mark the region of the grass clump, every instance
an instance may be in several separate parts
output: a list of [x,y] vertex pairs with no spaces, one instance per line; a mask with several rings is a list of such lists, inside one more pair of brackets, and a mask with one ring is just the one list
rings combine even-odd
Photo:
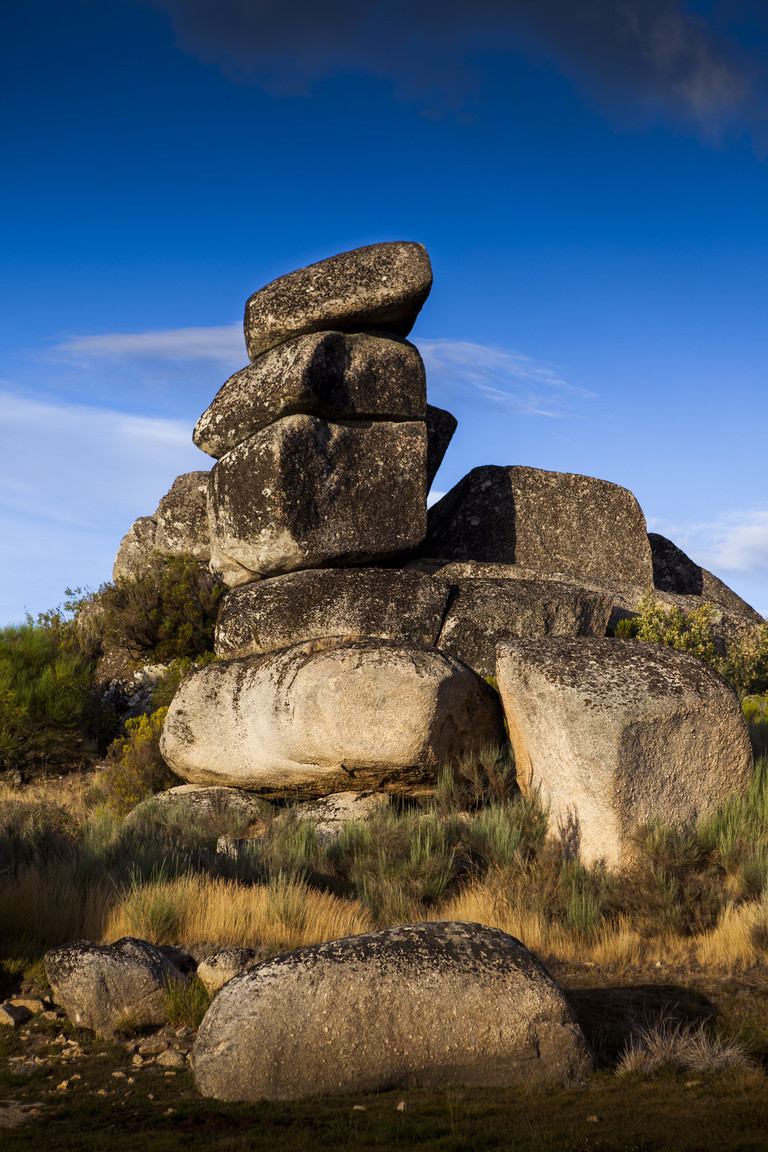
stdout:
[[684,1023],[665,1016],[657,1023],[639,1028],[620,1058],[616,1068],[616,1075],[649,1075],[662,1069],[673,1069],[701,1074],[734,1070],[747,1070],[753,1067],[746,1045],[737,1039],[718,1036],[704,1023]]
[[168,1020],[171,1025],[198,1029],[211,1001],[211,997],[201,980],[195,976],[191,976],[185,981],[172,980],[167,982],[163,990],[163,1001]]

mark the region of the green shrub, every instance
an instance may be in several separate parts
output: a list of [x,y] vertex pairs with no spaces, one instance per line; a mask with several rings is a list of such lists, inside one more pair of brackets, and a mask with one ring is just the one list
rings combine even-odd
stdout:
[[212,649],[218,605],[224,590],[192,555],[165,556],[155,553],[143,570],[134,576],[117,578],[114,583],[102,585],[97,595],[104,646],[126,649],[136,661],[166,663],[181,657],[195,657]]
[[768,693],[768,620],[753,633],[747,633],[740,641],[730,645],[726,656],[719,665],[719,669],[740,695],[764,694]]
[[173,784],[177,780],[160,754],[159,743],[163,725],[168,709],[164,706],[148,716],[142,716],[126,721],[126,737],[113,742],[107,754],[105,780],[109,793],[109,806],[118,814],[125,814],[147,797]]
[[6,627],[0,630],[0,767],[11,770],[37,763],[58,762],[71,756],[94,714],[94,703],[91,696],[93,666],[91,661],[63,643],[62,633],[57,628],[44,628],[29,622],[23,625]]

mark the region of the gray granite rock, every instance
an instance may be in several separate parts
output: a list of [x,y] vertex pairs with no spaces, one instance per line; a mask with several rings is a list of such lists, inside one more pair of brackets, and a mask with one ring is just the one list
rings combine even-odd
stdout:
[[504,738],[497,694],[469,668],[432,648],[373,639],[349,642],[317,641],[264,655],[221,661],[194,672],[183,681],[169,708],[161,739],[161,754],[175,773],[189,782],[248,788],[268,796],[304,799],[350,790],[408,792],[434,781],[441,766]]
[[601,860],[614,867],[630,862],[636,850],[635,831],[652,818],[682,830],[692,829],[731,794],[747,790],[753,759],[746,722],[736,694],[718,674],[694,656],[661,645],[633,640],[548,637],[500,643],[497,655],[497,679],[515,754],[518,784],[525,795],[540,795],[550,812],[550,826],[587,863]]
[[311,416],[294,415],[275,422],[223,456],[211,472],[209,503],[212,545],[219,553],[261,577],[300,569],[375,561],[416,546],[423,538],[426,526],[426,435],[424,422],[327,422]]
[[123,538],[113,565],[113,580],[123,577],[130,577],[140,571],[155,548],[155,541],[157,526],[155,518],[146,516],[137,519]]
[[210,557],[207,499],[209,471],[198,471],[178,476],[167,494],[161,500],[154,516],[157,526],[154,544],[155,550],[165,555],[191,554],[201,561],[208,561]]
[[203,1095],[229,1101],[296,1098],[309,1095],[372,1092],[410,1086],[532,1087],[536,1085],[569,1083],[590,1072],[592,1064],[585,1039],[562,992],[542,966],[519,941],[497,929],[469,923],[437,922],[405,925],[301,949],[269,960],[231,979],[217,995],[200,1028],[191,1056],[197,1088]]
[[432,274],[428,254],[422,245],[410,242],[391,242],[367,246],[343,253],[278,278],[252,295],[246,303],[244,326],[246,344],[251,361],[269,349],[297,335],[325,330],[358,331],[375,330],[402,336],[408,335],[431,288]]
[[677,595],[695,596],[725,608],[735,615],[744,617],[745,621],[757,624],[762,623],[762,617],[745,601],[735,593],[723,582],[689,558],[681,549],[668,539],[656,533],[648,533],[652,554],[654,585],[657,590]]
[[509,467],[487,466],[474,469],[429,510],[427,535],[422,548],[423,555],[448,559],[499,562],[523,566],[541,573],[559,573],[566,577],[602,577],[649,586],[653,580],[651,556],[643,514],[633,495],[621,486],[589,477],[519,466]]
[[452,600],[436,645],[483,676],[496,675],[496,644],[509,639],[550,635],[589,636],[604,636],[613,606],[610,595],[583,590],[574,585],[551,581],[488,579],[459,579],[451,585]]
[[260,355],[254,363],[229,378],[198,421],[193,434],[194,444],[216,459],[280,417],[303,413],[331,420],[385,419],[390,420],[424,420],[427,408],[425,370],[417,348],[406,340],[367,333],[320,332],[299,336]]
[[428,489],[431,487],[452,438],[456,430],[458,422],[450,412],[427,404],[426,409],[427,443],[427,469]]
[[215,649],[218,655],[228,657],[269,652],[308,640],[334,636],[358,637],[366,636],[431,645],[436,643],[448,604],[449,584],[441,579],[393,569],[348,568],[344,569],[320,569],[286,574],[231,590],[222,601],[217,622]]

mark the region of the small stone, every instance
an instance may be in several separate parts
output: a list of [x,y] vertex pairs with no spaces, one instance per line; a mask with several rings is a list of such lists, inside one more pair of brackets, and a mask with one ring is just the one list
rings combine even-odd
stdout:
[[184,1055],[174,1048],[168,1048],[157,1055],[156,1063],[160,1066],[172,1068],[179,1068],[184,1066],[186,1062]]
[[133,1056],[132,1060],[132,1064],[137,1067],[143,1065],[144,1061],[142,1057],[138,1053]]
[[27,1009],[30,1014],[35,1015],[42,1013],[45,1009],[45,1005],[43,1000],[38,998],[26,998],[14,997],[8,1002],[14,1006]]
[[599,1117],[596,1115],[589,1115],[586,1119],[588,1123],[599,1123]]
[[0,1006],[0,1025],[17,1028],[30,1019],[32,1014],[27,1008],[15,1005],[14,1003],[7,1001]]
[[354,1105],[352,1108],[353,1111],[365,1111],[367,1110],[365,1106],[359,1105]]
[[148,1092],[147,1097],[150,1100],[154,1100],[154,1098],[155,1098],[153,1093],[149,1093]]
[[96,1095],[104,1097],[108,1095],[108,1094],[107,1090],[103,1089],[99,1089],[101,1090],[97,1090]]
[[66,1091],[69,1085],[69,1081],[65,1079],[59,1083],[56,1087],[56,1091]]
[[396,1110],[400,1112],[406,1111],[409,1107],[407,1101],[401,1099],[396,1106]]
[[126,1073],[121,1070],[117,1070],[111,1074],[113,1078],[121,1078],[126,1079]]
[[152,1039],[141,1043],[138,1049],[138,1053],[143,1056],[155,1056],[165,1051],[168,1047],[167,1041],[159,1039]]

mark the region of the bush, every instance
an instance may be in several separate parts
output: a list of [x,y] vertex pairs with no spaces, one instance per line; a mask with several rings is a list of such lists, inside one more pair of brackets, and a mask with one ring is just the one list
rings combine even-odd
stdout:
[[212,649],[218,605],[224,590],[192,555],[165,556],[155,553],[141,572],[129,577],[120,577],[112,584],[104,584],[97,594],[104,646],[125,649],[136,661],[166,663],[181,657],[193,658]]
[[74,741],[82,738],[95,710],[91,694],[93,663],[66,644],[61,630],[28,624],[0,629],[0,767],[10,771],[37,762],[57,761],[71,756]]
[[109,806],[119,814],[125,814],[147,797],[177,781],[160,754],[159,743],[163,725],[168,709],[164,706],[148,716],[141,716],[126,722],[126,738],[114,741],[107,754],[105,779],[109,792]]

